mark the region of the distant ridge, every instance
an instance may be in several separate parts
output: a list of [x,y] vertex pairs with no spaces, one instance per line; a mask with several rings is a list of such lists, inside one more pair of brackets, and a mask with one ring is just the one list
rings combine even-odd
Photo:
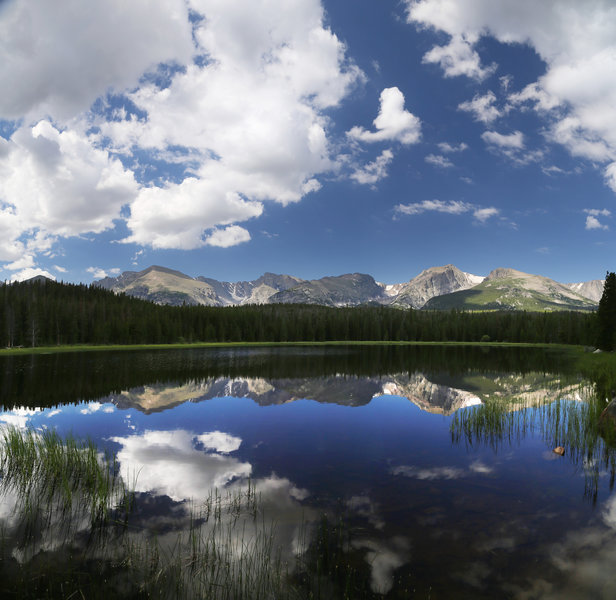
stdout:
[[449,264],[442,267],[435,267],[425,270],[405,284],[400,284],[392,302],[395,306],[409,306],[415,308],[421,308],[432,298],[457,291],[468,289],[482,282],[485,278],[463,272],[453,265]]
[[303,280],[287,275],[279,275],[267,272],[256,280],[252,281],[242,281],[234,283],[228,282],[221,282],[213,279],[200,276],[195,279],[201,281],[211,286],[218,296],[221,305],[248,304],[259,304],[266,303],[275,294],[300,284]]
[[221,306],[255,303],[255,304],[266,303],[273,294],[286,289],[303,281],[292,276],[267,273],[255,281],[231,283],[219,281],[201,276],[194,278],[178,271],[154,265],[138,272],[127,271],[116,277],[108,277],[94,283],[104,288],[159,303],[173,305],[198,305]]
[[98,286],[161,304],[227,306],[246,304],[285,303],[304,303],[331,306],[352,306],[364,304],[380,304],[403,308],[487,310],[589,310],[596,308],[604,283],[599,280],[576,284],[561,284],[546,277],[524,273],[514,269],[496,268],[486,278],[464,272],[451,264],[429,268],[407,282],[388,285],[376,281],[371,275],[358,273],[330,276],[308,281],[290,275],[266,273],[254,281],[224,282],[202,276],[194,278],[178,271],[155,265],[138,272],[128,271],[116,277],[107,277],[94,283]]
[[305,281],[284,291],[275,294],[268,300],[273,303],[299,303],[318,304],[330,306],[342,306],[357,305],[372,302],[379,302],[385,299],[383,286],[376,283],[373,277],[365,274],[353,273],[335,277],[331,276],[311,281]]
[[598,303],[577,293],[568,287],[543,276],[529,274],[509,268],[496,268],[481,283],[469,289],[435,297],[426,303],[425,308],[434,309],[447,309],[456,308],[470,310],[524,310],[533,311],[556,310],[594,310]]

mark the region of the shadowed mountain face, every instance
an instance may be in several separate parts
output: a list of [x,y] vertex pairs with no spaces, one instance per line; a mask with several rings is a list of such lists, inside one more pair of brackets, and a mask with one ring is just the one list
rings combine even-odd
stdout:
[[355,273],[334,277],[325,277],[318,280],[306,281],[285,291],[277,293],[270,298],[270,302],[277,303],[301,303],[318,304],[332,306],[340,306],[357,305],[370,302],[382,302],[386,298],[382,285],[377,284],[370,275]]
[[161,304],[222,306],[275,303],[304,303],[331,306],[352,306],[371,303],[401,307],[440,309],[461,308],[472,310],[500,309],[511,310],[588,310],[595,308],[602,292],[603,284],[600,280],[583,283],[563,285],[540,275],[531,275],[510,269],[496,269],[486,278],[464,272],[451,265],[426,269],[408,282],[389,285],[376,282],[371,275],[357,273],[326,277],[308,281],[291,276],[266,273],[254,281],[224,282],[201,276],[194,278],[177,271],[155,265],[139,272],[126,272],[114,278],[109,277],[96,282],[98,286]]

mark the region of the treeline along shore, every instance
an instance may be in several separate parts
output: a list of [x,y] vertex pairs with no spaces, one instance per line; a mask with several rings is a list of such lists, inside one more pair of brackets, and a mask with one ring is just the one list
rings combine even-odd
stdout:
[[595,345],[598,333],[597,313],[579,312],[547,312],[541,313],[502,311],[478,312],[399,309],[382,306],[367,306],[334,308],[315,305],[289,304],[251,305],[228,307],[186,306],[176,307],[159,305],[85,284],[69,284],[40,280],[0,285],[0,345],[7,347],[29,347],[86,344],[149,344],[215,342],[369,341],[451,341],[466,342],[495,341],[517,343],[545,343]]

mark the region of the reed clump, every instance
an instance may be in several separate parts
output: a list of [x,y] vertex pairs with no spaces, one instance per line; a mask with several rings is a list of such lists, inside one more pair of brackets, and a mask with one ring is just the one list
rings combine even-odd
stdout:
[[201,501],[175,502],[165,516],[149,513],[151,502],[156,500],[150,494],[130,492],[121,476],[115,455],[99,451],[93,442],[61,437],[54,431],[22,430],[10,427],[0,432],[0,501],[13,505],[11,517],[0,524],[0,596],[25,598],[134,598],[188,600],[206,598],[213,600],[296,600],[324,598],[374,598],[366,573],[361,574],[362,555],[349,544],[348,531],[342,525],[331,527],[324,520],[316,531],[303,522],[297,549],[282,545],[275,514],[268,512],[254,483],[213,490]]
[[289,582],[289,560],[283,560],[280,547],[277,542],[275,521],[263,513],[260,498],[254,487],[249,483],[247,488],[221,492],[215,488],[199,506],[192,506],[187,510],[190,515],[188,526],[175,534],[155,535],[149,532],[125,536],[120,560],[131,573],[131,579],[139,583],[138,592],[147,598],[204,598],[220,600],[293,599],[298,597]]
[[263,512],[259,495],[251,481],[245,488],[221,491],[215,489],[198,504],[179,503],[165,522],[170,531],[160,532],[148,524],[147,509],[139,506],[140,501],[147,503],[148,495],[131,492],[121,478],[119,465],[114,454],[101,452],[92,441],[80,441],[71,436],[62,437],[54,431],[35,431],[8,427],[0,433],[0,501],[12,506],[12,514],[0,529],[0,593],[22,598],[84,597],[89,598],[207,598],[224,600],[293,599],[296,595],[288,577],[289,560],[283,561],[277,540],[275,519]]
[[453,417],[450,429],[453,443],[463,442],[469,446],[484,445],[491,447],[496,452],[502,447],[517,443],[530,434],[540,436],[549,448],[563,447],[568,460],[585,475],[585,496],[596,502],[601,473],[609,473],[611,490],[616,478],[616,429],[604,426],[601,421],[601,415],[606,403],[587,383],[579,386],[576,400],[566,396],[539,405],[515,406],[506,398],[493,399],[480,406],[458,411]]
[[16,427],[7,427],[2,430],[0,441],[0,472],[2,476],[2,491],[15,493],[23,505],[69,512],[78,507],[89,514],[93,522],[105,520],[111,508],[121,502],[125,505],[129,494],[119,473],[119,467],[114,454],[107,452],[101,453],[91,440],[79,441],[72,436],[61,437],[55,430],[34,431],[30,429],[22,430]]

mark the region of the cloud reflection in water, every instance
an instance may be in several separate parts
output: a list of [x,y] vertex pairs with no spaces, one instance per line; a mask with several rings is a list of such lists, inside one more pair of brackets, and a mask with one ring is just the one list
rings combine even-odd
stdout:
[[[221,432],[212,432],[196,436],[192,433],[184,430],[172,431],[147,431],[141,434],[122,437],[110,437],[111,440],[121,445],[117,458],[120,463],[122,476],[126,481],[132,481],[136,477],[136,491],[163,494],[176,501],[205,498],[214,487],[222,487],[237,477],[249,477],[252,471],[252,466],[226,454],[240,446],[234,442],[232,436],[216,435]],[[218,442],[224,453],[202,451],[197,448],[197,440],[204,445],[204,439],[210,448]]]
[[373,592],[380,594],[385,594],[389,592],[393,586],[393,575],[394,571],[408,562],[410,558],[410,543],[407,538],[400,536],[395,536],[389,540],[359,539],[352,542],[354,548],[367,550],[365,557],[366,562],[370,565],[371,571],[371,588]]
[[[196,509],[216,489],[233,494],[245,488],[252,471],[252,465],[229,455],[240,448],[242,440],[238,437],[219,431],[207,432],[197,435],[186,430],[148,431],[138,435],[109,438],[122,446],[117,455],[122,475],[128,481],[135,480],[136,492],[167,496],[175,502],[190,502],[184,507],[188,510]],[[268,477],[262,477],[250,480],[250,485],[259,499],[260,508],[275,525],[276,539],[285,558],[290,558],[305,550],[310,538],[306,527],[318,518],[317,511],[300,503],[309,496],[309,491],[297,487],[288,479],[272,474]],[[243,540],[253,526],[249,523],[243,528],[239,528]]]

